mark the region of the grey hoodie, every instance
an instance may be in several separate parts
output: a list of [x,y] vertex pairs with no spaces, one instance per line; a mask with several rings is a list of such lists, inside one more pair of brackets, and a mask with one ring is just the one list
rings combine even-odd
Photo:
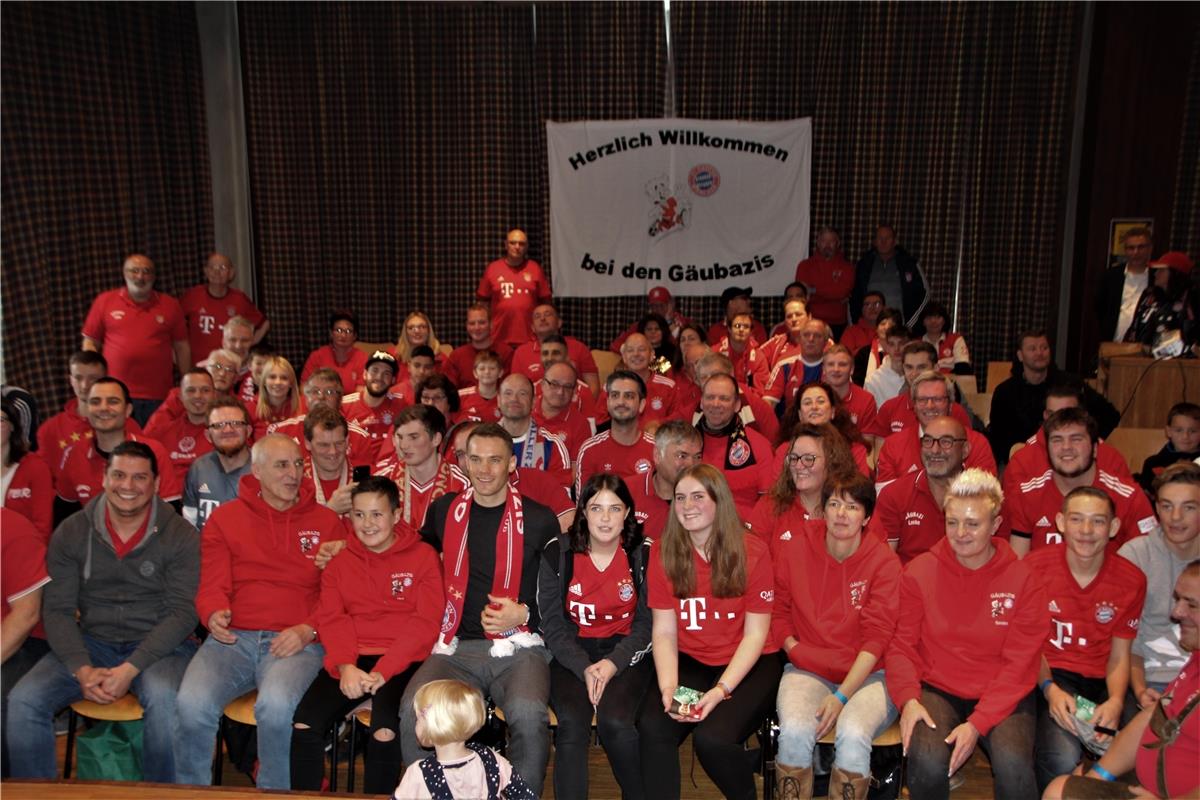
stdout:
[[122,559],[117,557],[105,521],[106,498],[103,493],[61,523],[52,536],[47,553],[47,569],[52,579],[43,593],[43,619],[49,645],[72,674],[92,661],[82,635],[112,643],[140,642],[127,661],[141,671],[166,656],[191,634],[197,623],[194,599],[200,575],[200,538],[196,530],[161,499],[154,497],[144,539]]

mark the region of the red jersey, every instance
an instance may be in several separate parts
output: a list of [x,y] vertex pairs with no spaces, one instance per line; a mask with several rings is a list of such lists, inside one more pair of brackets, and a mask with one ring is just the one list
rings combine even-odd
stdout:
[[[90,439],[72,448],[67,455],[57,489],[59,497],[68,502],[86,503],[103,492],[103,477],[108,458],[94,446],[94,440]],[[132,434],[126,430],[126,441],[141,442],[152,448],[156,458],[159,474],[159,484],[158,497],[168,502],[180,499],[182,495],[182,480],[172,468],[169,454],[158,441],[143,434]]]
[[759,354],[766,359],[768,370],[772,372],[782,363],[789,363],[800,357],[801,343],[792,343],[786,333],[779,333],[772,336],[758,348]]
[[[715,346],[723,339],[728,337],[730,333],[726,319],[709,326],[707,338],[707,343],[711,346]],[[769,337],[765,328],[761,322],[753,318],[752,323],[751,334],[752,338],[759,342],[763,342],[767,341]]]
[[839,343],[846,347],[853,355],[857,355],[858,351],[871,345],[876,336],[876,329],[874,325],[861,318],[859,320],[845,329]]
[[643,476],[638,476],[626,481],[634,506],[634,512],[637,519],[643,526],[643,534],[650,542],[659,539],[667,523],[671,509],[671,502],[658,497],[654,484],[654,471],[652,470]]
[[809,289],[807,307],[810,315],[831,325],[845,325],[848,320],[848,301],[855,285],[856,269],[840,252],[831,259],[826,259],[818,253],[798,263],[795,273],[795,281],[806,285]]
[[[540,342],[534,339],[518,346],[513,350],[510,373],[523,373],[536,383],[543,377],[544,369],[540,354]],[[567,346],[567,356],[580,376],[594,373],[598,374],[598,370],[590,350],[584,343],[571,336],[564,336]]]
[[841,399],[841,403],[846,408],[851,420],[861,432],[865,432],[872,424],[877,414],[877,408],[874,396],[854,383],[850,383],[846,397]]
[[628,559],[620,548],[603,571],[597,569],[588,553],[573,553],[573,575],[567,594],[568,617],[578,626],[580,638],[605,638],[630,634],[637,603],[637,597]]
[[[446,359],[442,366],[442,372],[459,390],[476,385],[477,382],[473,374],[475,358],[481,350],[476,348],[473,344],[467,343],[453,350]],[[509,373],[512,357],[512,348],[506,344],[499,342],[494,342],[482,350],[490,350],[498,355],[501,360],[504,373]]]
[[[1195,790],[1200,772],[1200,714],[1194,710],[1184,720],[1172,745],[1162,749],[1149,749],[1149,745],[1156,744],[1159,739],[1148,724],[1136,752],[1135,767],[1139,785],[1157,790],[1159,752],[1165,753],[1166,797],[1182,797]],[[1200,692],[1200,651],[1194,651],[1177,676],[1166,688],[1165,695],[1172,698],[1164,707],[1167,718],[1175,720],[1192,699]]]
[[[1040,426],[1035,433],[1026,440],[1026,444],[1011,457],[1003,475],[1003,488],[1005,496],[1020,491],[1019,485],[1042,475],[1051,468],[1044,431]],[[1119,451],[1103,442],[1097,442],[1095,459],[1097,468],[1117,477],[1123,482],[1132,485],[1136,482],[1124,458]]]
[[238,499],[221,504],[209,517],[201,534],[201,575],[195,605],[202,624],[206,625],[214,611],[231,609],[234,629],[278,631],[303,622],[315,626],[321,574],[314,561],[321,542],[346,539],[346,528],[336,513],[317,503],[309,485],[302,481],[297,503],[285,511],[276,511],[261,497],[259,480],[249,473],[240,479]]
[[0,505],[19,514],[29,521],[47,544],[53,531],[54,484],[50,469],[38,453],[27,453],[15,466],[4,489]]
[[[1054,480],[1052,469],[1019,484],[1015,493],[1005,495],[1004,514],[1010,519],[1014,535],[1031,538],[1031,551],[1044,546],[1062,543],[1062,537],[1056,527],[1055,517],[1061,511],[1064,497]],[[1120,525],[1118,532],[1110,541],[1106,551],[1114,556],[1122,544],[1138,536],[1150,533],[1157,527],[1157,519],[1144,493],[1136,484],[1124,481],[1096,467],[1092,486],[1105,492],[1113,500]]]
[[330,677],[340,678],[339,664],[355,664],[359,654],[383,653],[372,669],[388,679],[427,657],[436,640],[445,605],[440,560],[433,548],[422,541],[416,529],[402,523],[396,527],[397,538],[391,548],[381,554],[368,551],[355,536],[349,536],[345,550],[331,561],[321,576],[320,598],[315,625],[325,650],[324,665]]
[[[39,589],[51,581],[46,569],[46,542],[40,532],[34,528],[28,519],[10,508],[4,507],[0,509],[0,602],[0,622],[11,613],[11,603]],[[36,638],[45,639],[45,632],[39,620],[29,635]]]
[[781,646],[789,635],[799,640],[786,655],[796,668],[815,673],[830,681],[841,683],[859,652],[867,652],[882,659],[894,633],[899,611],[898,589],[901,572],[900,562],[887,546],[873,537],[863,536],[858,549],[844,561],[839,562],[827,552],[825,520],[815,520],[800,531],[792,545],[773,554],[775,573],[775,604],[772,614],[772,639]]
[[768,495],[760,497],[746,521],[748,529],[767,543],[773,559],[778,557],[780,548],[801,536],[811,518],[803,504],[798,498],[782,513],[777,511],[775,500]]
[[298,408],[293,408],[290,401],[285,401],[283,406],[276,408],[267,403],[265,412],[260,415],[257,403],[249,409],[252,427],[252,438],[255,442],[274,430],[276,426],[285,423],[297,416],[303,419],[307,412],[307,402],[302,396]]
[[481,299],[490,302],[492,333],[492,340],[515,347],[534,338],[531,321],[534,308],[540,303],[549,301],[552,297],[550,284],[538,263],[528,258],[521,267],[515,269],[503,259],[497,259],[489,264],[479,282],[476,294]]
[[[879,407],[869,427],[858,426],[864,434],[882,437],[886,437],[904,430],[917,427],[919,423],[909,393],[905,391],[886,401]],[[961,405],[951,402],[950,416],[959,421],[967,431],[972,430],[970,419]]]
[[538,425],[562,437],[573,462],[577,461],[579,452],[584,443],[595,434],[593,421],[577,409],[570,405],[553,417],[546,417],[542,412],[542,407],[540,402],[535,405],[533,416]]
[[[695,582],[694,592],[686,598],[677,598],[662,565],[661,541],[652,544],[646,579],[648,604],[651,609],[675,611],[678,650],[705,664],[716,666],[728,664],[744,635],[746,613],[772,614],[774,599],[774,586],[771,560],[765,544],[754,537],[745,537],[747,584],[742,596],[718,599],[711,594],[711,566],[692,548]],[[778,648],[769,635],[763,653],[775,652]]]
[[[130,297],[126,288],[102,292],[93,302],[83,326],[83,335],[99,343],[108,365],[108,375],[123,380],[133,398],[162,400],[173,386],[173,342],[187,340],[187,330],[180,303],[168,295],[153,291],[144,303],[135,302]],[[181,372],[192,365],[180,365]]]
[[729,435],[719,436],[702,432],[703,443],[702,461],[715,466],[722,471],[731,489],[740,517],[744,520],[749,517],[760,495],[768,491],[776,476],[772,471],[773,455],[769,442],[759,432],[746,428],[745,432],[746,442],[738,442],[731,448]]
[[954,696],[978,701],[968,719],[983,736],[1012,713],[1016,706],[1036,686],[1043,644],[1049,627],[1046,596],[1039,577],[1002,541],[993,541],[996,551],[988,563],[974,570],[961,566],[945,539],[907,565],[900,579],[899,616],[895,635],[887,654],[888,690],[898,709],[911,699],[920,699],[922,682]]
[[575,505],[571,498],[568,488],[561,483],[553,476],[539,469],[518,467],[515,474],[510,475],[510,481],[522,496],[548,508],[560,519],[565,514],[575,511]]
[[331,345],[326,345],[311,352],[303,367],[300,378],[302,385],[317,369],[329,367],[338,373],[342,383],[343,392],[350,393],[358,389],[363,383],[363,375],[368,357],[367,353],[356,347],[351,347],[344,361],[339,361]]
[[[900,477],[880,490],[875,510],[868,524],[868,531],[890,544],[896,551],[902,563],[906,564],[917,556],[928,551],[946,536],[944,511],[933,496],[926,473],[922,469]],[[1006,515],[1002,515],[1000,528],[995,537],[1008,540],[1011,530]]]
[[[193,462],[202,455],[212,451],[213,446],[205,435],[206,424],[192,424],[186,415],[173,420],[166,420],[160,417],[161,422],[157,425],[147,424],[146,435],[158,440],[167,452],[170,459],[169,468],[174,470],[178,482],[182,486],[188,470]],[[160,464],[160,472],[169,466]]]
[[353,422],[365,431],[371,442],[374,452],[370,461],[378,460],[385,444],[390,442],[395,416],[410,404],[407,399],[389,392],[378,406],[372,409],[365,400],[365,388],[342,397],[341,412],[348,422]]
[[611,431],[604,431],[588,439],[580,448],[575,463],[575,492],[577,497],[583,485],[592,475],[602,473],[614,473],[630,484],[639,475],[648,474],[654,470],[654,435],[641,431],[637,440],[633,445],[623,445],[612,438]]
[[1071,671],[1088,678],[1105,679],[1112,638],[1131,639],[1136,637],[1146,592],[1146,576],[1136,565],[1116,554],[1106,553],[1100,571],[1087,586],[1080,586],[1072,574],[1067,559],[1067,547],[1041,549],[1025,558],[1027,565],[1044,583],[1052,626],[1043,647],[1043,653],[1051,667]]
[[485,398],[479,393],[478,386],[473,386],[459,391],[460,407],[456,420],[475,420],[494,423],[500,421],[501,415],[498,406],[498,392],[490,398]]
[[823,372],[823,358],[811,363],[798,355],[795,359],[781,361],[771,374],[764,395],[773,398],[786,407],[792,403],[801,386],[809,382],[821,379]]
[[372,475],[385,477],[397,484],[400,494],[401,504],[400,508],[404,515],[404,521],[419,530],[424,523],[426,513],[430,504],[443,494],[463,492],[469,487],[469,483],[460,471],[439,463],[438,470],[427,480],[423,482],[416,480],[406,471],[404,461],[394,455],[376,464],[372,469]]
[[[657,422],[682,417],[681,410],[677,405],[676,381],[666,376],[652,373],[645,382],[647,393],[643,410],[639,417],[639,423],[644,426],[652,422]],[[596,405],[596,419],[598,423],[608,420],[607,405],[607,391],[602,389]]]
[[756,389],[761,393],[765,391],[771,376],[771,371],[768,365],[767,358],[758,352],[758,340],[752,338],[744,349],[739,353],[734,351],[727,337],[712,348],[714,352],[721,353],[729,358],[733,366],[733,376],[739,384],[745,385]]
[[[878,456],[876,467],[876,486],[881,486],[906,474],[924,469],[921,459],[920,428],[913,426],[900,432],[887,436]],[[980,468],[996,476],[998,470],[987,438],[972,429],[967,429],[967,437],[970,450],[964,460],[964,468]]]
[[215,297],[209,292],[207,284],[201,284],[188,289],[179,300],[186,319],[187,331],[193,362],[198,363],[206,359],[211,351],[222,347],[224,324],[234,316],[245,317],[257,330],[265,317],[246,294],[235,288],[229,287],[224,297]]
[[[75,444],[83,439],[92,437],[93,433],[88,419],[79,413],[78,399],[72,398],[66,405],[63,411],[55,415],[41,424],[37,430],[38,452],[50,468],[52,476],[57,483],[67,451]],[[133,422],[131,417],[127,422]]]

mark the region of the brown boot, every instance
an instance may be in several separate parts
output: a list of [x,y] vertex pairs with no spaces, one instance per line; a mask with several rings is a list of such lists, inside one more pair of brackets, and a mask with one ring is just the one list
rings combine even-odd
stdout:
[[870,777],[851,772],[846,772],[835,766],[832,771],[829,784],[828,795],[829,800],[866,800],[869,791]]
[[776,797],[780,800],[811,800],[813,793],[813,769],[788,766],[777,761],[775,765]]

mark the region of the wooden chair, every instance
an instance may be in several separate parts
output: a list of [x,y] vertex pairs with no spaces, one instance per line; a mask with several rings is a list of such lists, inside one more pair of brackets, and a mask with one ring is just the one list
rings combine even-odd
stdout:
[[990,423],[990,413],[993,394],[990,392],[971,395],[967,395],[967,403],[973,413],[983,422],[985,426]]
[[592,349],[591,353],[598,369],[599,381],[602,387],[604,385],[608,376],[619,366],[621,359],[619,355],[609,350]]
[[109,704],[102,704],[87,700],[79,700],[70,705],[68,711],[68,724],[63,773],[64,780],[71,778],[78,717],[99,721],[124,722],[144,719],[144,710],[139,701],[132,693],[128,693],[121,698]]
[[986,392],[990,393],[994,392],[997,385],[1011,377],[1012,361],[988,361],[987,380],[985,386]]
[[1104,442],[1119,451],[1132,472],[1136,473],[1140,471],[1146,458],[1158,452],[1166,443],[1164,428],[1147,428],[1117,427]]
[[388,342],[374,343],[370,342],[356,341],[354,346],[358,349],[366,353],[368,356],[378,350],[382,350],[389,353],[394,353],[395,346],[395,342]]
[[959,387],[965,398],[979,393],[976,379],[974,375],[952,375],[950,376]]

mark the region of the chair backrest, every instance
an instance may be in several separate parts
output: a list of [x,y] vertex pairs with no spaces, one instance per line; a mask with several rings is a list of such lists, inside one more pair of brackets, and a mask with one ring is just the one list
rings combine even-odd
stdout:
[[376,343],[360,341],[356,341],[354,346],[369,355],[373,354],[376,350],[382,350],[389,353],[394,353],[396,343],[392,342]]
[[990,393],[994,392],[997,385],[1012,376],[1012,361],[988,361],[988,368],[986,386],[986,392]]
[[956,375],[951,376],[964,395],[971,395],[979,393],[976,379],[974,375]]
[[1026,442],[1017,442],[1010,448],[1009,457],[1010,461],[1014,455],[1026,446]]
[[1104,442],[1120,452],[1132,472],[1136,473],[1140,471],[1146,458],[1160,450],[1166,442],[1164,428],[1147,428],[1117,427]]
[[592,349],[591,354],[598,368],[599,383],[603,386],[611,373],[616,370],[621,360],[619,355],[609,350]]
[[973,394],[966,396],[967,403],[973,413],[983,422],[986,427],[990,422],[990,413],[993,394],[990,391],[985,393]]

